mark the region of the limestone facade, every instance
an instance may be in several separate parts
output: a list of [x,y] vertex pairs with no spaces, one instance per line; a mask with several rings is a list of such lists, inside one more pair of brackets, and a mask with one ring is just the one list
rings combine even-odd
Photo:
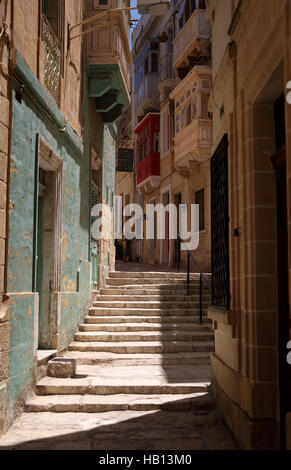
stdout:
[[[177,208],[181,204],[188,204],[188,222],[190,218],[190,204],[200,204],[199,247],[192,252],[204,273],[210,271],[210,160],[212,140],[212,125],[207,106],[211,84],[210,51],[210,24],[205,13],[205,2],[195,1],[190,5],[186,2],[177,2],[167,14],[157,18],[142,16],[132,36],[133,47],[133,101],[132,130],[136,129],[139,124],[150,113],[160,113],[159,138],[160,169],[157,177],[155,168],[149,178],[146,167],[152,164],[150,154],[140,161],[136,131],[134,134],[135,158],[136,172],[141,171],[146,176],[142,182],[135,176],[135,183],[145,215],[147,204],[175,204]],[[140,248],[140,254],[143,262],[157,265],[178,266],[178,257],[182,266],[185,270],[187,261],[187,252],[180,249],[178,241],[170,238],[166,227],[166,239],[142,240],[136,243]],[[138,200],[132,191],[130,199]],[[146,234],[146,219],[143,226]]]
[[[4,431],[22,410],[27,396],[32,392],[37,379],[39,350],[52,350],[60,352],[66,349],[89,306],[91,290],[98,290],[114,267],[115,251],[113,236],[99,247],[92,246],[91,227],[92,186],[98,187],[100,201],[108,203],[112,211],[115,186],[115,122],[129,102],[129,13],[116,14],[104,27],[110,29],[102,37],[104,54],[100,58],[97,34],[80,35],[84,30],[80,24],[84,19],[110,8],[128,6],[129,2],[110,0],[106,6],[98,1],[65,0],[37,1],[8,0],[0,3],[1,65],[0,75],[1,91],[0,136],[0,250],[0,432]],[[9,200],[9,238],[6,218]],[[79,25],[69,35],[68,25]],[[8,295],[10,299],[11,321],[9,326]]]
[[208,0],[207,5],[208,16],[212,23],[213,82],[209,109],[213,114],[213,156],[223,140],[227,139],[228,199],[229,224],[227,229],[229,237],[227,254],[229,264],[230,309],[223,309],[214,304],[208,314],[215,324],[215,352],[212,357],[212,369],[218,404],[228,425],[242,446],[249,449],[269,449],[290,446],[290,399],[291,395],[290,382],[291,370],[287,363],[287,343],[290,338],[290,312],[289,308],[291,295],[291,206],[290,202],[291,180],[290,140],[291,132],[291,109],[286,100],[286,86],[291,76],[291,6],[289,1],[277,2],[273,0],[222,1]]

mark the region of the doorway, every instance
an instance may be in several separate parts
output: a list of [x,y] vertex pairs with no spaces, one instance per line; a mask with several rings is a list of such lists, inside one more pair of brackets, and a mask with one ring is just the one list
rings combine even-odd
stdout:
[[36,171],[36,187],[35,202],[36,206],[35,215],[35,271],[34,289],[38,294],[39,299],[38,314],[38,318],[35,318],[35,329],[37,336],[35,343],[38,349],[42,350],[57,349],[58,345],[59,308],[59,302],[61,266],[61,232],[62,210],[62,160],[53,151],[43,139],[39,137]]

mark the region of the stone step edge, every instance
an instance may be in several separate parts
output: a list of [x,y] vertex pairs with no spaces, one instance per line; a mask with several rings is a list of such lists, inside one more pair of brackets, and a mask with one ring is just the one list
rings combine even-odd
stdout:
[[[101,395],[47,395],[49,396],[36,395],[26,402],[25,407],[25,411],[30,412],[88,412],[125,411],[143,411],[158,409],[167,411],[206,410],[215,410],[215,404],[213,400],[208,397],[208,391],[204,392],[199,392],[195,393],[170,395],[166,394],[148,394],[144,396],[140,394]],[[207,397],[206,400],[200,401],[202,397]]]

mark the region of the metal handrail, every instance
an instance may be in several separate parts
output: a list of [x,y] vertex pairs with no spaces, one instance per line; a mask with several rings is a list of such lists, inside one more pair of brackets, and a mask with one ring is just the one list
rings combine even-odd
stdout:
[[[190,250],[187,249],[187,294],[189,297],[190,293],[190,260],[192,259],[193,262],[200,275],[200,288],[199,293],[200,299],[200,323],[202,323],[203,317],[203,280],[204,280],[210,292],[211,292],[211,287],[209,282],[202,271],[198,263],[190,251]],[[181,255],[179,249],[178,264],[178,272],[180,272],[180,259]],[[186,245],[186,242],[178,236],[178,241],[182,244]]]

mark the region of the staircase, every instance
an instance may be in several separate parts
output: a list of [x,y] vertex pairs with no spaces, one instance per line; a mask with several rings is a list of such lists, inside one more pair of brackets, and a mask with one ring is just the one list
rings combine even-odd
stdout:
[[[100,292],[69,348],[63,355],[66,359],[75,359],[77,364],[77,378],[44,377],[36,384],[36,395],[26,403],[26,412],[73,412],[96,413],[111,411],[185,410],[197,405],[197,399],[206,393],[210,384],[210,352],[214,350],[214,340],[211,321],[207,319],[205,312],[202,325],[199,320],[199,276],[191,274],[190,287],[191,295],[187,296],[185,274],[169,273],[147,273],[113,272],[107,281],[107,285]],[[205,310],[210,300],[210,293],[205,288],[203,295],[203,304]]]
[[[210,321],[204,316],[202,325],[199,320],[199,284],[197,275],[191,276],[191,295],[187,296],[185,274],[155,273],[127,273],[115,272],[110,275],[106,286],[100,293],[75,336],[75,340],[63,354],[62,361],[53,363],[62,366],[61,375],[65,375],[65,367],[77,362],[76,373],[70,379],[45,376],[38,381],[34,396],[26,402],[26,410],[14,423],[6,435],[0,439],[0,450],[127,450],[230,450],[237,448],[216,408],[214,400],[209,392],[210,374],[209,356],[214,347],[213,334]],[[209,292],[204,291],[204,306],[205,310],[209,301]],[[52,375],[51,362],[46,370]]]

